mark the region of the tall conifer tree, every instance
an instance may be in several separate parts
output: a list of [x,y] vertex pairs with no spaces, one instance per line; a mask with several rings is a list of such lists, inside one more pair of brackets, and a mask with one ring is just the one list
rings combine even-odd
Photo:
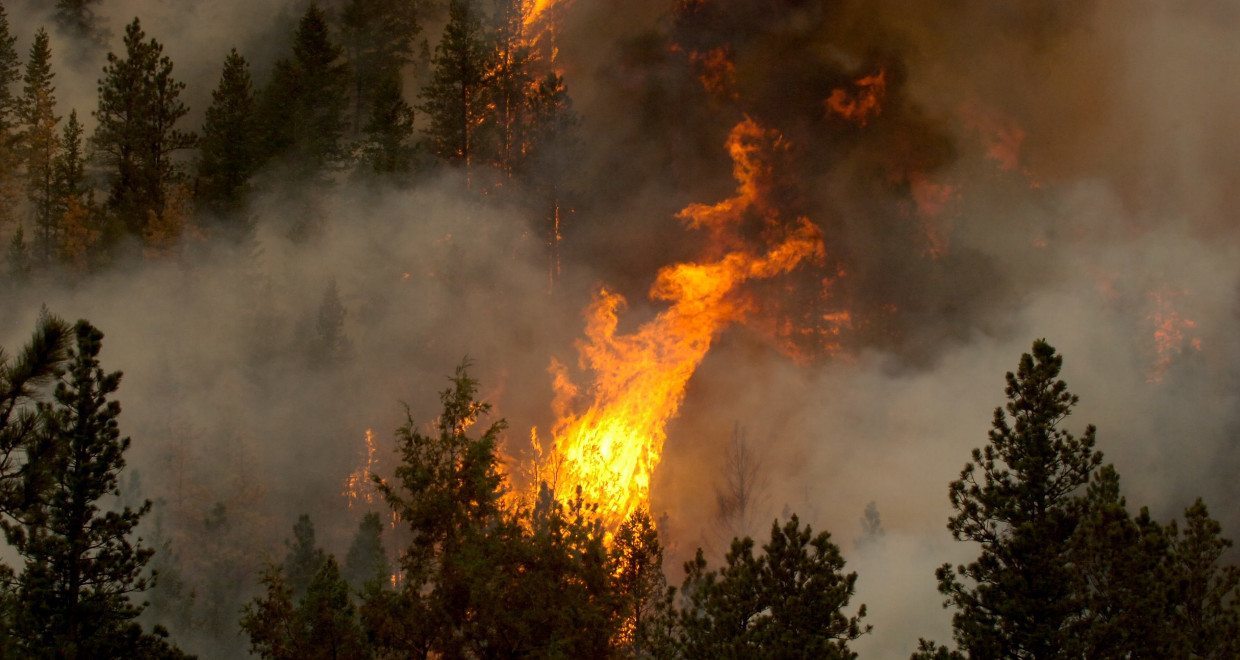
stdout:
[[283,157],[296,176],[307,178],[320,177],[326,171],[339,165],[346,156],[343,142],[349,105],[348,90],[348,69],[339,46],[332,41],[325,13],[313,2],[300,20],[294,38],[292,58],[278,61],[271,81],[264,91],[261,108],[263,125],[265,156]]
[[21,80],[20,60],[15,47],[16,39],[11,30],[5,5],[0,0],[0,226],[5,226],[15,219],[20,186],[19,182],[20,162],[19,146],[20,130],[20,99],[17,84]]
[[122,228],[136,236],[143,236],[150,224],[159,222],[168,205],[170,191],[180,177],[180,169],[172,158],[176,152],[194,146],[194,135],[176,130],[176,124],[189,110],[179,98],[184,85],[172,78],[173,64],[163,53],[163,46],[154,39],[147,40],[137,17],[127,26],[124,39],[125,53],[123,57],[110,53],[99,88],[98,110],[94,113],[99,124],[91,141],[107,169],[110,189],[107,205],[109,211]]
[[52,83],[51,55],[49,35],[41,28],[35,36],[26,65],[21,106],[23,130],[23,152],[25,167],[27,196],[32,206],[35,231],[35,253],[40,262],[46,264],[53,258],[60,240],[60,219],[57,213],[55,162],[59,155],[60,139],[56,129],[60,118],[55,115],[55,88]]
[[415,147],[411,142],[414,130],[414,111],[403,99],[400,81],[397,74],[393,74],[375,91],[370,118],[364,129],[365,139],[363,150],[364,163],[376,174],[394,176],[407,175],[414,169]]
[[379,98],[393,79],[399,82],[403,68],[412,60],[414,53],[414,42],[421,30],[418,14],[420,3],[407,0],[349,0],[341,12],[342,40],[350,65],[350,76],[352,80],[353,124],[354,131],[366,130],[368,119]]
[[424,130],[432,153],[442,160],[464,168],[468,178],[476,164],[488,162],[489,156],[487,90],[485,86],[491,62],[491,52],[477,9],[470,0],[449,0],[449,20],[435,54],[432,80],[422,91],[422,104],[419,109],[427,115],[430,124]]
[[237,234],[242,228],[241,213],[249,186],[249,181],[257,169],[258,158],[254,91],[247,61],[234,48],[226,58],[218,85],[212,94],[212,103],[207,110],[199,144],[200,154],[197,170],[196,200],[199,208],[216,216]]
[[1079,400],[1059,377],[1063,358],[1041,339],[1021,358],[1017,373],[1007,373],[1007,406],[995,410],[989,444],[974,450],[959,479],[949,486],[950,501],[957,513],[948,520],[954,538],[979,543],[982,552],[976,561],[955,568],[945,564],[937,572],[940,590],[956,610],[953,619],[954,636],[961,650],[974,657],[1044,658],[1062,653],[1071,639],[1070,624],[1085,612],[1081,593],[1075,590],[1070,558],[1071,539],[1081,521],[1083,490],[1101,463],[1102,454],[1094,450],[1095,428],[1089,425],[1079,438],[1060,426]]
[[136,508],[105,509],[101,499],[120,494],[118,478],[131,440],[120,436],[116,420],[121,406],[109,397],[118,389],[120,372],[106,373],[98,364],[103,334],[83,320],[74,329],[75,344],[66,373],[55,389],[54,403],[41,406],[42,431],[55,451],[46,464],[47,477],[39,477],[32,511],[21,524],[4,524],[10,543],[25,562],[18,583],[16,628],[23,652],[41,655],[50,651],[59,658],[119,657],[150,654],[155,657],[178,655],[161,639],[167,633],[144,634],[135,620],[145,606],[133,603],[130,597],[147,589],[151,581],[142,573],[153,552],[131,537],[142,516],[150,510],[149,500]]

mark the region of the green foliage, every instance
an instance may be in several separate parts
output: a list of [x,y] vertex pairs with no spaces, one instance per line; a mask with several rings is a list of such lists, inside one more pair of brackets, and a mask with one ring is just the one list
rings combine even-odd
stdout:
[[55,181],[55,196],[57,203],[57,213],[62,216],[67,210],[69,203],[74,201],[84,205],[88,204],[90,191],[85,172],[85,157],[83,149],[83,136],[84,130],[78,118],[77,111],[72,110],[64,126],[60,142],[61,148],[53,164]]
[[685,605],[681,613],[678,630],[680,651],[686,657],[855,658],[847,644],[871,629],[859,623],[866,613],[863,604],[854,617],[843,612],[855,590],[856,573],[843,574],[844,559],[825,531],[814,536],[810,527],[802,528],[795,514],[785,525],[774,524],[763,555],[755,558],[752,538],[736,539],[725,558],[725,566],[717,571],[709,570],[701,549],[686,566],[686,578],[682,589]]
[[352,589],[359,592],[369,584],[376,583],[382,587],[390,578],[390,568],[382,542],[383,524],[378,513],[365,514],[347,552],[343,574],[346,581]]
[[[5,5],[0,1],[0,137],[7,141],[12,139],[12,134],[19,121],[20,100],[16,93],[15,87],[21,76],[19,55],[16,50],[16,38],[11,29]],[[12,146],[5,144],[1,146]]]
[[144,236],[149,226],[164,220],[172,185],[180,180],[180,171],[172,159],[174,152],[194,146],[194,135],[176,130],[175,125],[189,110],[178,98],[185,85],[172,78],[173,63],[163,53],[163,46],[154,39],[147,40],[136,17],[125,29],[125,57],[110,53],[99,88],[98,108],[95,113],[98,124],[92,142],[98,156],[106,167],[109,186],[108,209],[120,226],[134,236]]
[[16,39],[12,33],[4,4],[0,1],[0,226],[6,225],[15,219],[19,193],[18,188],[18,176],[20,172],[19,134],[20,112],[20,99],[15,88],[21,76],[20,61],[15,47]]
[[431,81],[422,91],[422,104],[418,107],[429,118],[429,125],[424,130],[431,152],[442,160],[465,168],[467,176],[476,164],[487,162],[492,149],[486,131],[488,108],[487,72],[491,67],[492,52],[487,42],[478,11],[471,0],[450,0],[448,21],[433,60],[434,70]]
[[402,175],[408,175],[413,169],[416,150],[412,142],[414,130],[414,111],[403,99],[399,75],[393,74],[378,84],[374,92],[370,117],[364,128],[363,161],[374,174],[387,175],[398,181]]
[[264,92],[260,108],[264,140],[263,149],[266,157],[282,157],[292,170],[292,175],[303,178],[318,178],[327,170],[336,167],[345,157],[343,141],[348,103],[348,69],[342,55],[342,49],[332,41],[324,12],[313,2],[300,20],[294,38],[292,58],[278,61],[272,79]]
[[25,239],[24,227],[19,224],[10,239],[6,255],[7,270],[12,283],[19,284],[24,283],[29,277],[32,270],[29,247]]
[[668,586],[663,570],[663,549],[653,521],[644,509],[639,509],[621,525],[614,538],[610,552],[612,579],[611,591],[615,601],[619,627],[613,642],[623,655],[631,657],[667,657],[674,647],[673,638],[675,629],[674,588]]
[[323,557],[307,582],[305,591],[294,606],[295,588],[285,580],[285,570],[270,566],[261,579],[266,592],[244,607],[240,626],[250,639],[251,651],[265,658],[280,660],[355,658],[369,658],[368,649],[346,581],[342,577],[335,557]]
[[57,382],[53,402],[38,404],[40,468],[26,470],[21,479],[22,514],[2,523],[8,541],[25,562],[16,584],[17,607],[12,625],[24,654],[43,655],[52,650],[57,657],[121,657],[140,649],[160,657],[180,654],[165,642],[159,629],[152,635],[143,633],[134,620],[144,607],[131,601],[130,596],[148,589],[151,579],[142,575],[153,551],[128,538],[150,506],[149,500],[136,509],[127,507],[101,508],[101,499],[119,496],[118,478],[130,440],[120,436],[116,421],[121,406],[108,398],[118,387],[121,374],[103,372],[98,363],[103,334],[83,320],[74,327],[75,350],[70,351],[67,371]]
[[40,418],[36,404],[45,398],[43,390],[60,376],[60,369],[71,356],[68,349],[73,330],[59,318],[45,314],[41,317],[30,341],[16,356],[11,357],[0,348],[0,516],[17,531],[27,520],[40,494],[47,486],[49,455],[54,448],[39,431]]
[[295,597],[300,597],[305,593],[314,577],[319,571],[327,557],[323,550],[317,546],[314,526],[308,514],[301,514],[293,528],[293,541],[286,541],[287,551],[282,567],[282,572]]
[[418,18],[418,3],[405,0],[349,0],[341,12],[342,40],[350,64],[355,130],[368,113],[387,104],[383,97],[391,94],[387,88],[394,81],[399,85],[402,70],[413,58],[415,40],[421,30]]
[[55,114],[55,88],[52,83],[50,39],[46,31],[40,28],[33,40],[23,79],[24,86],[21,102],[21,117],[23,128],[22,143],[25,166],[27,196],[34,209],[35,253],[41,263],[48,264],[55,255],[60,241],[60,217],[57,213],[56,163],[61,145],[56,129],[59,119]]
[[1073,572],[1066,556],[1080,516],[1079,494],[1101,462],[1101,454],[1093,450],[1095,430],[1091,425],[1079,439],[1059,426],[1078,400],[1058,377],[1063,360],[1047,342],[1035,341],[1031,354],[1023,354],[1016,374],[1007,373],[1007,407],[996,409],[988,445],[976,450],[948,492],[956,513],[947,525],[956,539],[979,543],[982,553],[975,562],[952,569],[946,564],[937,571],[940,590],[957,610],[953,617],[954,636],[962,649],[975,656],[1044,657],[1066,646],[1069,622],[1082,614],[1082,604],[1072,588]]
[[195,200],[199,209],[217,218],[235,239],[248,229],[241,215],[249,190],[250,180],[257,170],[259,159],[255,98],[248,62],[233,48],[225,59],[219,83],[212,93],[212,103],[207,109],[201,137],[195,189]]
[[451,388],[441,393],[443,411],[436,423],[436,433],[429,435],[418,432],[411,415],[397,433],[397,450],[401,460],[392,483],[375,480],[387,503],[414,534],[410,544],[398,559],[402,575],[399,612],[413,613],[409,619],[373,622],[380,644],[398,653],[417,653],[434,647],[446,653],[463,645],[460,632],[478,621],[478,603],[470,587],[481,583],[491,565],[482,549],[495,546],[494,535],[510,533],[501,512],[502,479],[497,468],[496,446],[505,422],[495,422],[474,439],[466,433],[491,407],[475,400],[477,385],[462,366],[458,369]]
[[1231,541],[1221,537],[1221,525],[1211,518],[1203,501],[1199,499],[1185,511],[1184,530],[1180,531],[1174,523],[1170,526],[1172,569],[1172,612],[1170,626],[1178,635],[1178,653],[1197,658],[1240,658],[1240,566],[1222,563],[1223,556],[1232,545]]
[[1167,533],[1144,509],[1135,519],[1129,514],[1119,488],[1119,476],[1112,466],[1106,465],[1096,472],[1085,494],[1083,515],[1070,541],[1068,554],[1074,575],[1074,597],[1081,601],[1083,614],[1071,621],[1065,639],[1065,650],[1078,657],[1175,656],[1176,650],[1170,614],[1172,580]]

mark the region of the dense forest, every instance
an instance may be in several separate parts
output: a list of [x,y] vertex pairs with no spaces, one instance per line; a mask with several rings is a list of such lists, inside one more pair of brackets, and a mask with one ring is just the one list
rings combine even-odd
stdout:
[[[1214,110],[1240,99],[1230,85],[1170,110],[1100,100],[1100,88],[1121,98],[1134,74],[1129,34],[1153,27],[1092,1],[1076,9],[955,7],[902,12],[899,2],[644,0],[629,10],[588,0],[352,0],[229,2],[232,19],[140,0],[0,1],[0,305],[0,530],[0,658],[855,657],[1240,657],[1240,570],[1233,547],[1237,417],[1237,229],[1226,198],[1240,173],[1226,155],[1235,135]],[[1215,31],[1240,23],[1240,13],[1206,2],[1167,25],[1190,45],[1155,75],[1174,81],[1198,58],[1225,51]],[[1009,82],[1021,62],[1047,79],[1033,92]],[[1006,63],[975,67],[972,37]],[[1105,104],[1057,125],[1050,117]]]

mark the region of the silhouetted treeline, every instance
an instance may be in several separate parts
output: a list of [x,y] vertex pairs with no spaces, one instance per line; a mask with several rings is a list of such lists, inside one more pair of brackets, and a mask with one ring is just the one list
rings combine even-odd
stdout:
[[[555,493],[545,484],[525,497],[513,494],[496,449],[505,421],[483,427],[490,405],[477,400],[478,386],[462,366],[441,398],[442,412],[427,434],[411,418],[396,432],[397,465],[390,480],[370,475],[390,514],[365,513],[343,562],[320,548],[310,516],[297,520],[284,560],[267,568],[261,594],[245,606],[240,622],[254,653],[271,658],[346,657],[855,657],[849,644],[868,632],[864,605],[849,610],[856,580],[830,536],[791,519],[774,523],[759,553],[752,538],[735,538],[720,567],[711,567],[700,548],[678,587],[668,587],[658,531],[648,513],[640,510],[610,535],[578,493]],[[954,649],[922,639],[914,657],[1236,657],[1240,640],[1240,569],[1224,561],[1229,542],[1200,499],[1186,510],[1184,520],[1159,523],[1144,509],[1129,513],[1115,468],[1104,463],[1091,425],[1079,437],[1063,427],[1078,399],[1059,378],[1062,357],[1040,340],[1007,377],[1007,404],[996,410],[989,438],[949,487],[953,538],[979,544],[977,560],[937,571],[939,587],[953,613]],[[73,327],[45,315],[27,347],[0,362],[0,524],[20,563],[0,574],[0,647],[20,658],[54,649],[57,657],[179,657],[161,625],[146,633],[136,621],[155,578],[168,580],[175,595],[180,573],[174,552],[152,561],[157,549],[131,537],[151,502],[128,506],[119,484],[129,440],[120,436],[116,392],[121,377],[99,366],[102,334],[83,320]],[[156,591],[158,618],[175,621],[191,603]],[[390,519],[398,547],[383,538]]]
[[[209,234],[244,242],[255,219],[248,206],[256,193],[267,191],[298,197],[343,180],[409,185],[444,169],[460,170],[468,187],[482,195],[507,194],[522,204],[554,250],[561,212],[574,117],[564,83],[548,61],[535,55],[521,0],[450,0],[446,24],[432,55],[426,50],[423,23],[443,10],[436,3],[389,0],[347,0],[330,12],[313,2],[290,30],[291,49],[276,62],[266,80],[254,80],[244,53],[221,49],[222,69],[201,127],[185,126],[184,85],[155,35],[147,36],[139,16],[126,26],[100,74],[96,108],[59,108],[48,35],[43,27],[12,26],[0,1],[0,224],[9,238],[6,269],[17,282],[43,271],[79,272],[112,264],[122,252],[138,247],[148,256],[162,256],[176,248],[183,236]],[[53,26],[72,44],[95,48],[103,38],[91,2],[58,2]],[[32,34],[33,44],[25,61],[14,48],[18,34]],[[94,116],[95,131],[84,139],[78,111]],[[314,231],[312,212],[295,230]],[[422,88],[406,89],[406,82],[427,80]]]

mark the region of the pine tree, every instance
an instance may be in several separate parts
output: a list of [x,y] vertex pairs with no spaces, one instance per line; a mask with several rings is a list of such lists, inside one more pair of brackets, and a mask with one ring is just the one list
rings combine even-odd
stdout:
[[494,64],[487,88],[496,133],[495,166],[509,178],[523,168],[523,161],[529,150],[526,133],[532,108],[531,90],[535,87],[531,69],[533,58],[525,33],[527,3],[522,0],[493,0],[494,8],[493,32]]
[[16,37],[12,33],[5,5],[0,1],[0,136],[10,141],[20,122],[20,99],[16,93],[15,86],[21,80],[20,59],[15,47]]
[[308,515],[302,513],[293,528],[294,537],[291,542],[286,542],[288,550],[282,566],[282,572],[295,597],[302,597],[314,576],[319,570],[326,559],[325,553],[317,545],[314,525]]
[[422,91],[423,104],[418,108],[429,118],[429,125],[424,131],[429,143],[430,151],[440,159],[463,168],[469,178],[476,164],[488,162],[490,156],[487,91],[487,73],[491,66],[490,52],[478,13],[471,0],[449,0],[449,19],[433,60],[434,68],[432,80]]
[[59,156],[60,138],[56,130],[59,119],[55,114],[55,89],[52,83],[51,56],[49,35],[41,28],[35,36],[25,70],[21,112],[23,128],[23,151],[25,166],[27,196],[34,210],[35,252],[40,262],[47,265],[55,255],[61,238],[57,211],[55,162]]
[[843,613],[855,590],[856,573],[843,574],[844,559],[825,531],[815,535],[809,526],[802,528],[795,514],[784,526],[774,523],[762,556],[754,556],[752,538],[736,539],[725,558],[726,565],[718,571],[709,570],[700,548],[694,560],[686,563],[686,578],[682,591],[686,603],[680,615],[680,650],[687,657],[783,657],[856,658],[847,645],[871,629],[859,623],[866,613],[863,604],[854,617]]
[[91,264],[95,245],[101,235],[99,214],[85,173],[85,156],[83,146],[83,128],[74,109],[66,122],[60,140],[61,149],[54,163],[54,211],[60,231],[60,241],[57,247],[59,256],[69,266],[79,271],[85,271]]
[[235,239],[245,233],[246,227],[241,215],[249,190],[249,181],[258,169],[259,160],[255,100],[249,64],[234,48],[225,59],[219,84],[212,93],[212,103],[207,110],[200,141],[195,195],[198,208],[218,218]]
[[38,430],[40,419],[36,406],[47,387],[59,377],[59,370],[69,357],[68,350],[72,329],[57,317],[45,314],[39,320],[32,338],[14,359],[0,350],[0,517],[20,527],[35,503],[35,498],[44,488],[45,467],[50,463],[46,452],[52,449]]
[[303,633],[299,636],[304,650],[297,658],[332,660],[339,658],[363,658],[367,656],[365,638],[358,622],[356,608],[350,596],[348,585],[341,575],[335,558],[329,556],[321,565],[312,578],[304,598],[299,605],[295,617]]
[[864,510],[863,516],[860,520],[861,534],[853,545],[858,549],[869,548],[881,542],[885,535],[885,531],[882,526],[881,517],[875,502],[868,502]]
[[29,247],[25,239],[24,228],[20,223],[10,239],[6,255],[6,259],[10,281],[18,284],[25,283],[32,271]]
[[342,56],[342,50],[331,39],[325,13],[313,2],[299,22],[294,38],[292,58],[278,61],[271,82],[264,91],[261,108],[264,134],[264,149],[268,157],[282,156],[297,176],[305,178],[320,177],[326,170],[336,167],[345,157],[343,142],[348,104],[348,70]]
[[68,35],[82,41],[92,44],[100,43],[103,36],[92,6],[98,4],[101,0],[57,0],[56,5],[55,19],[59,28]]
[[399,557],[400,591],[390,596],[375,594],[364,606],[369,632],[390,654],[423,656],[431,651],[451,655],[464,653],[469,641],[464,631],[474,629],[481,616],[480,605],[499,605],[478,593],[502,580],[497,554],[519,551],[506,541],[520,535],[505,518],[502,509],[503,480],[498,470],[497,445],[504,421],[493,423],[475,438],[465,432],[490,411],[490,406],[475,399],[478,385],[461,365],[457,371],[451,388],[441,393],[442,409],[433,435],[421,434],[408,412],[406,424],[397,431],[397,450],[401,459],[392,481],[375,481],[386,502],[413,533],[411,541]]
[[315,326],[315,335],[312,346],[311,357],[315,366],[328,367],[340,364],[349,353],[350,344],[344,330],[344,321],[348,313],[341,300],[335,278],[332,278],[325,289],[318,310]]
[[394,75],[378,86],[373,95],[373,105],[370,117],[364,129],[366,139],[364,145],[363,160],[375,174],[393,176],[408,175],[413,169],[415,149],[411,142],[414,130],[414,111],[403,99],[399,78]]
[[55,187],[55,195],[58,213],[63,214],[71,202],[75,201],[84,205],[88,204],[90,191],[85,170],[85,156],[83,146],[83,138],[84,130],[78,118],[76,110],[72,110],[65,124],[60,141],[61,148],[53,164]]
[[143,236],[148,225],[168,208],[168,195],[181,174],[172,157],[176,152],[194,146],[194,135],[176,130],[175,125],[189,110],[178,98],[185,85],[172,78],[173,65],[156,39],[147,40],[136,17],[126,28],[124,40],[126,53],[123,58],[110,52],[99,89],[98,126],[91,142],[107,168],[110,188],[107,206],[112,215],[133,236]]
[[15,219],[19,193],[18,174],[21,170],[19,149],[20,99],[15,88],[21,78],[20,61],[15,47],[16,39],[12,33],[4,4],[0,1],[0,226],[6,226]]
[[972,457],[948,491],[955,514],[947,525],[956,539],[980,543],[981,553],[977,560],[954,570],[947,564],[938,569],[939,588],[956,611],[953,617],[954,636],[960,648],[971,656],[1041,658],[1062,652],[1069,640],[1069,623],[1083,613],[1079,594],[1074,592],[1069,555],[1070,541],[1081,518],[1080,494],[1103,459],[1094,449],[1095,428],[1090,425],[1079,439],[1060,427],[1078,400],[1058,377],[1063,360],[1048,343],[1034,341],[1032,354],[1023,354],[1016,374],[1007,373],[1007,408],[996,408],[987,446],[973,450]]
[[561,270],[561,244],[569,201],[569,174],[575,163],[577,116],[573,109],[563,78],[553,72],[537,83],[531,102],[531,123],[525,133],[529,152],[524,159],[520,177],[530,187],[544,219],[542,232],[548,249],[548,277],[552,286],[558,280]]
[[80,320],[74,328],[75,345],[67,372],[55,389],[54,403],[40,405],[40,417],[47,440],[56,449],[47,465],[48,477],[37,482],[37,501],[24,524],[5,523],[6,536],[26,563],[18,581],[19,612],[14,625],[25,651],[40,654],[52,649],[59,658],[113,657],[146,654],[175,657],[178,653],[161,639],[167,633],[143,634],[135,620],[144,607],[132,602],[129,596],[146,590],[152,583],[142,573],[153,551],[129,539],[142,516],[150,510],[149,500],[136,509],[127,507],[106,511],[99,506],[102,497],[119,495],[118,479],[130,441],[120,436],[116,421],[121,406],[109,397],[118,387],[121,374],[103,372],[98,361],[103,335],[88,323]]
[[1173,578],[1170,569],[1168,536],[1162,526],[1153,521],[1144,509],[1135,518],[1129,514],[1120,491],[1118,472],[1108,464],[1095,473],[1084,497],[1082,518],[1069,542],[1068,556],[1074,573],[1074,597],[1080,600],[1084,614],[1070,622],[1067,653],[1076,657],[1173,657],[1176,653],[1171,613],[1174,595],[1170,587]]
[[394,79],[399,86],[402,70],[414,57],[414,42],[421,30],[418,14],[418,3],[405,0],[349,0],[341,12],[342,40],[349,61],[353,103],[354,131],[363,130],[370,133],[364,122],[368,116],[373,118],[372,109],[383,105],[381,99]]
[[272,660],[334,660],[338,658],[369,658],[368,647],[358,622],[355,606],[350,598],[348,587],[341,575],[335,558],[329,556],[324,559],[311,578],[304,596],[294,605],[293,590],[284,580],[279,568],[270,568],[263,578],[266,593],[245,606],[240,626],[250,638],[251,652]]
[[1177,654],[1187,657],[1219,659],[1240,657],[1240,566],[1222,564],[1223,556],[1233,544],[1230,540],[1221,537],[1221,525],[1211,518],[1204,502],[1200,498],[1185,511],[1184,531],[1172,525],[1170,531],[1171,541],[1173,610],[1169,625],[1178,635]]
[[265,594],[244,605],[240,626],[250,639],[250,652],[264,658],[276,660],[293,660],[300,649],[297,636],[300,631],[295,626],[295,609],[292,590],[285,580],[281,570],[275,566],[268,566],[261,579]]
[[360,592],[368,583],[377,582],[382,585],[389,579],[390,569],[382,542],[383,523],[377,513],[367,513],[363,518],[347,553],[343,573],[345,579],[351,588]]
[[663,549],[653,522],[646,510],[638,510],[625,521],[616,533],[610,552],[612,583],[611,590],[616,600],[620,629],[614,644],[628,657],[665,657],[670,653],[673,635],[674,617],[674,589],[668,586],[663,571]]

